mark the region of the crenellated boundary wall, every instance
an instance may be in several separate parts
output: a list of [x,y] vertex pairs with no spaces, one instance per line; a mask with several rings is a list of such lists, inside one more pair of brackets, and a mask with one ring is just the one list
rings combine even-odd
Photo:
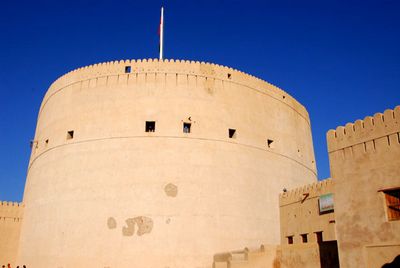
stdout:
[[400,146],[400,106],[396,106],[393,110],[388,109],[383,113],[376,113],[373,117],[369,116],[365,117],[364,120],[358,120],[353,123],[347,123],[344,127],[342,126],[337,127],[336,130],[329,130],[327,134],[328,152],[330,154],[340,151],[343,159],[355,157],[368,153],[372,153],[378,151],[384,151],[389,149],[393,146]]
[[215,83],[235,83],[239,85],[247,87],[251,90],[255,90],[262,94],[266,94],[275,99],[291,107],[295,112],[300,114],[309,124],[309,117],[305,107],[297,101],[285,91],[259,78],[235,69],[217,64],[195,61],[167,59],[161,61],[157,59],[125,60],[106,62],[83,67],[70,71],[53,82],[46,94],[42,103],[39,113],[39,116],[49,98],[64,88],[81,82],[81,88],[90,87],[95,87],[98,85],[130,84],[144,81],[148,83],[166,83],[171,81],[173,75],[176,85],[185,84],[189,84],[194,78],[196,83],[208,83],[211,85]]
[[0,201],[0,266],[6,265],[9,263],[14,266],[16,258],[20,232],[21,224],[23,216],[23,212],[24,204],[15,202]]

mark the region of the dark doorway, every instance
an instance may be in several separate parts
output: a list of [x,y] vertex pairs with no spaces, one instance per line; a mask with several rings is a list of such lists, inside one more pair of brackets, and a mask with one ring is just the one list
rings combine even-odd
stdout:
[[320,257],[321,268],[340,268],[339,264],[338,251],[337,241],[324,241],[317,244],[319,245]]

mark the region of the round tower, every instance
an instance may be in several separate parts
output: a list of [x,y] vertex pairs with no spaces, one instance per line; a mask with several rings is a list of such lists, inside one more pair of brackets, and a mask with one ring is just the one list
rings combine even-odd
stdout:
[[24,194],[25,209],[20,241],[18,264],[25,264],[29,267],[130,267],[211,267],[213,254],[229,250],[258,246],[262,243],[280,244],[278,194],[285,188],[293,188],[316,181],[316,171],[309,117],[305,108],[284,91],[257,78],[233,69],[213,64],[174,60],[133,60],[97,64],[75,70],[61,77],[52,84],[45,96],[40,109]]

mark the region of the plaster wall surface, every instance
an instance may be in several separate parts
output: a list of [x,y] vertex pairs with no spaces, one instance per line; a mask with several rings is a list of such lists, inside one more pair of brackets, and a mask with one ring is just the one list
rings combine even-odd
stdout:
[[214,257],[213,268],[277,268],[281,267],[281,247],[277,245],[262,245],[258,248],[251,249],[247,248],[242,250],[232,251],[223,253],[215,254]]
[[14,266],[16,259],[22,218],[23,216],[23,206],[21,203],[2,201],[0,201],[0,266],[10,264]]
[[293,237],[293,244],[303,244],[301,235],[307,235],[308,242],[317,242],[317,232],[322,232],[322,241],[329,241],[336,240],[335,229],[335,216],[334,212],[325,213],[321,214],[319,210],[319,199],[321,195],[332,194],[334,189],[332,179],[327,179],[322,181],[287,191],[279,195],[281,238],[281,245],[288,245],[288,237]]
[[400,228],[400,220],[388,220],[385,194],[380,190],[392,189],[400,186],[400,105],[393,110],[387,110],[383,113],[378,113],[371,117],[367,117],[363,120],[357,120],[354,124],[350,123],[343,127],[339,127],[335,130],[330,130],[327,134],[328,147],[331,170],[331,176],[335,182],[335,212],[337,236],[339,251],[340,267],[344,268],[351,267],[380,267],[384,264],[390,262],[399,254]]
[[[320,260],[320,253],[318,244],[314,242],[305,244],[283,245],[281,247],[281,268],[318,268],[322,267]],[[332,266],[326,266],[329,267],[334,267]]]
[[[199,62],[143,60],[102,63],[73,71],[63,76],[53,83],[46,94],[39,112],[36,131],[24,194],[25,211],[18,260],[30,267],[133,267],[210,267],[214,253],[247,246],[256,246],[265,241],[271,244],[279,244],[279,218],[278,193],[285,187],[292,188],[317,181],[309,118],[306,109],[284,91],[259,79],[227,67]],[[145,121],[155,122],[155,132],[145,132]],[[191,123],[190,133],[183,133],[183,123]],[[230,138],[228,129],[236,129],[235,135]]]

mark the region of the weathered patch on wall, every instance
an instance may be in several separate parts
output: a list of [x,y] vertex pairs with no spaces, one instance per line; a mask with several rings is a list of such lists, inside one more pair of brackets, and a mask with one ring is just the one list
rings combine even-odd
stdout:
[[107,225],[109,229],[115,229],[117,227],[117,223],[116,221],[113,217],[109,217],[107,221]]
[[[137,230],[136,235],[141,236],[152,231],[153,227],[153,221],[151,218],[144,216],[140,216],[133,218],[129,218],[125,220],[126,224],[127,225],[122,227],[122,232],[123,236],[133,236],[135,233],[135,225],[137,225]],[[112,218],[114,221],[116,220]],[[116,223],[115,221],[115,225],[116,227]],[[109,220],[107,221],[110,221],[110,217]]]
[[138,226],[138,228],[137,235],[141,236],[142,235],[151,232],[153,227],[153,221],[151,218],[143,216],[139,216],[141,217],[135,217],[134,220]]
[[178,187],[175,185],[171,183],[168,183],[164,188],[164,190],[167,196],[172,197],[176,197],[178,193]]
[[135,219],[133,218],[129,218],[125,221],[127,225],[128,226],[122,228],[122,232],[123,236],[133,236],[135,231]]

